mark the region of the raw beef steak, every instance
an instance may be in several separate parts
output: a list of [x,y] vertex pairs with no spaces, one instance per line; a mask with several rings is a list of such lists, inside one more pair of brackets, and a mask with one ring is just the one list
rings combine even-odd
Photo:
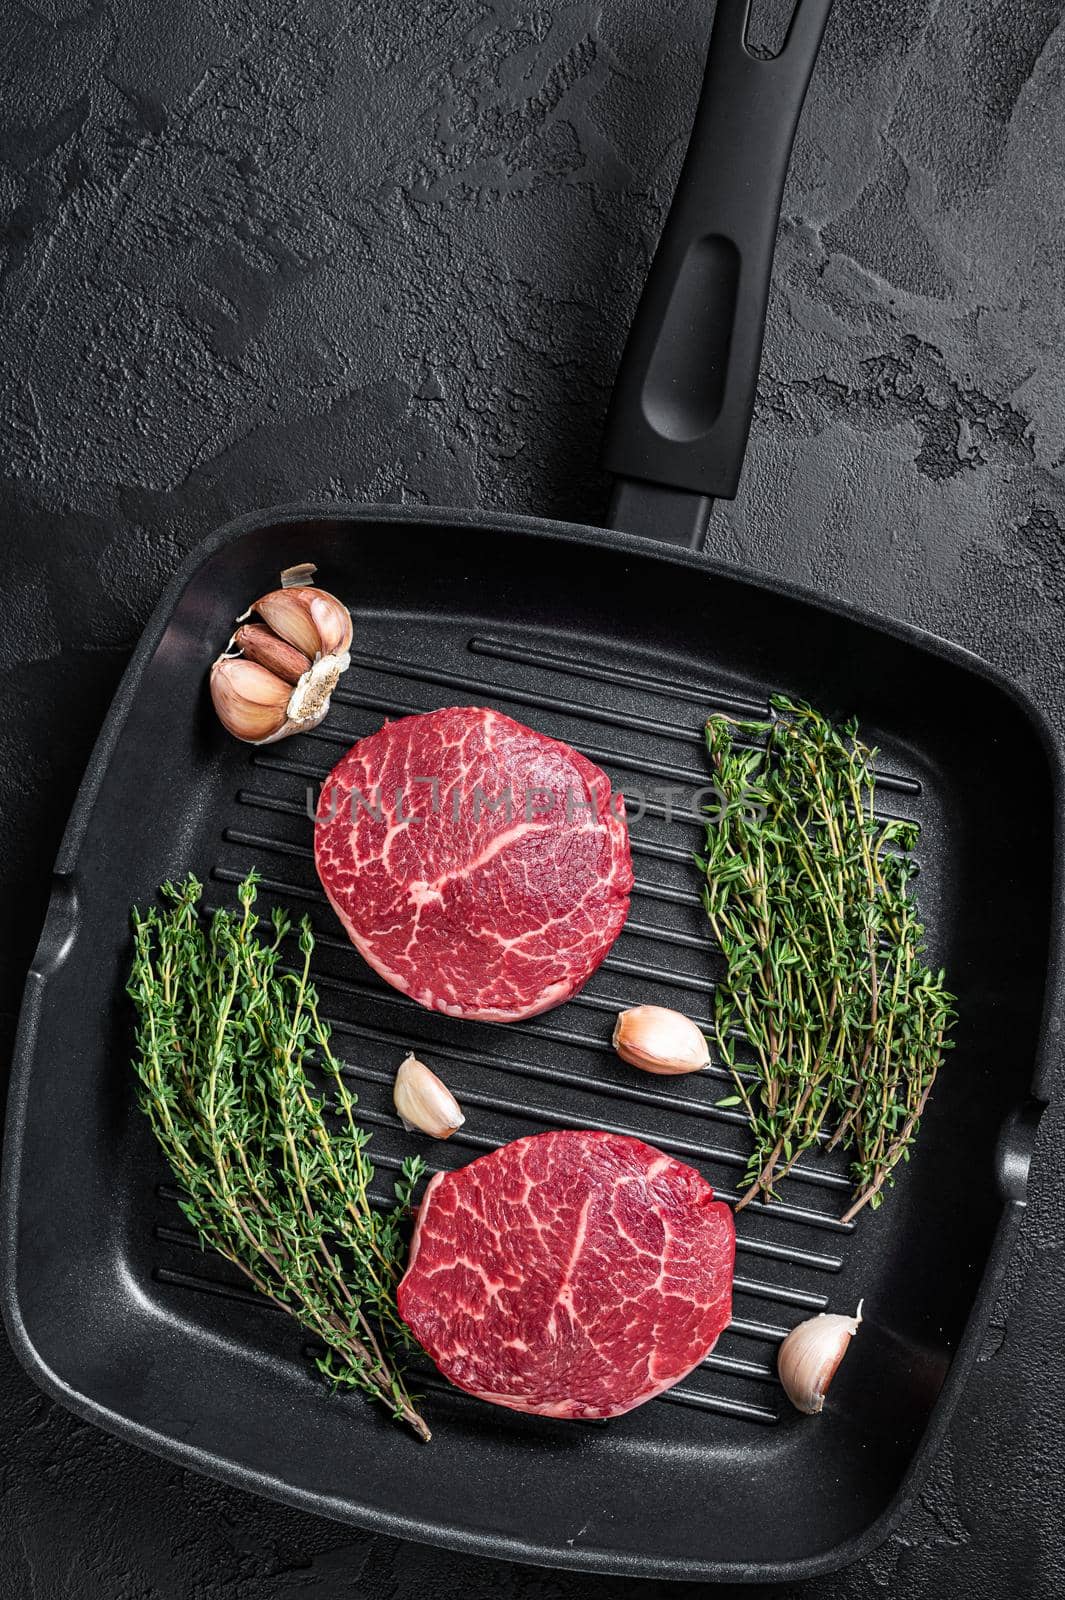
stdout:
[[569,747],[488,709],[457,707],[405,718],[354,744],[324,784],[315,827],[315,861],[325,892],[358,951],[381,976],[424,1006],[461,1017],[506,1021],[532,1016],[568,999],[599,966],[624,924],[633,877],[623,804],[600,769]]
[[598,1132],[558,1131],[524,1138],[429,1182],[419,1211],[406,1273],[398,1289],[399,1312],[446,1377],[459,1387],[497,1405],[549,1416],[578,1419],[616,1416],[648,1401],[680,1380],[708,1355],[730,1318],[735,1228],[730,1210],[696,1171],[634,1138]]

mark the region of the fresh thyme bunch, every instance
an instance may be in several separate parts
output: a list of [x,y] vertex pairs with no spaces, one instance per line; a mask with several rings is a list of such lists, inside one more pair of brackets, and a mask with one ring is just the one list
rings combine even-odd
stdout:
[[[241,912],[216,911],[207,926],[198,909],[202,889],[194,877],[162,887],[163,907],[133,912],[135,952],[127,989],[136,1006],[138,1098],[184,1194],[181,1208],[203,1242],[237,1265],[261,1293],[286,1309],[327,1348],[317,1366],[335,1385],[358,1388],[384,1404],[426,1442],[431,1435],[406,1388],[402,1367],[415,1343],[395,1309],[395,1290],[403,1270],[402,1220],[410,1213],[412,1192],[425,1167],[416,1156],[405,1161],[394,1209],[384,1215],[371,1207],[367,1193],[375,1172],[365,1152],[370,1136],[354,1121],[355,1098],[345,1085],[308,975],[314,937],[305,918],[297,932],[303,965],[295,974],[281,969],[279,946],[292,924],[275,909],[269,943],[256,938],[256,873],[252,872],[239,889]],[[307,1071],[314,1062],[328,1087],[323,1097]]]
[[[774,720],[738,722],[718,714],[706,722],[707,743],[723,805],[707,825],[705,854],[699,858],[705,908],[728,969],[715,994],[716,1048],[732,1073],[755,1138],[742,1206],[759,1193],[767,1198],[801,1155],[826,1135],[829,1150],[839,1143],[851,1153],[855,1194],[844,1221],[868,1204],[876,1208],[898,1162],[907,1159],[948,1040],[954,1001],[943,976],[924,965],[924,934],[909,887],[918,828],[908,821],[876,819],[873,809],[873,751],[859,740],[855,721],[838,728],[806,704],[773,698]],[[737,743],[736,738],[765,740],[754,749]],[[737,1039],[746,1041],[745,1060],[737,1057]]]

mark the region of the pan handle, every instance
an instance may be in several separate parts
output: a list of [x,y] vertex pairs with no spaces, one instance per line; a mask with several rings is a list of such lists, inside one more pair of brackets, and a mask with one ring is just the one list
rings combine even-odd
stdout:
[[617,477],[610,520],[613,527],[700,549],[713,498],[734,496],[746,447],[757,382],[780,205],[796,127],[833,0],[797,0],[785,42],[779,54],[768,60],[751,54],[746,38],[752,0],[718,0],[701,96],[685,161],[618,373],[606,427],[602,462]]

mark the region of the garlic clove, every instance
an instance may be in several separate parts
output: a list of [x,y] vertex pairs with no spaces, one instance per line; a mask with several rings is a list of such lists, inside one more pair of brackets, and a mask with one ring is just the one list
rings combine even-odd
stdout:
[[705,1037],[695,1023],[681,1013],[661,1006],[643,1005],[619,1013],[613,1035],[613,1047],[621,1059],[642,1070],[661,1075],[677,1075],[704,1070],[710,1063],[709,1049]]
[[276,735],[286,722],[289,702],[293,692],[292,686],[258,663],[243,658],[222,655],[212,666],[210,677],[210,692],[217,715],[227,730],[246,742],[261,742]]
[[308,585],[275,590],[255,601],[250,610],[260,616],[274,633],[313,660],[318,656],[331,655],[341,656],[348,651],[352,638],[352,624],[350,614],[340,601],[325,591]]
[[309,609],[320,638],[323,654],[342,656],[349,650],[352,641],[353,627],[350,612],[332,596],[320,591],[307,591],[311,595]]
[[311,666],[311,660],[301,651],[285,641],[261,624],[244,624],[238,628],[231,641],[231,647],[241,650],[244,657],[261,665],[292,685],[296,685]]
[[466,1120],[455,1098],[439,1078],[411,1053],[401,1064],[395,1078],[393,1094],[395,1108],[407,1132],[419,1131],[439,1139],[448,1139]]
[[256,600],[250,608],[251,612],[258,615],[274,633],[312,660],[321,653],[318,633],[308,608],[297,597],[306,591],[299,588],[274,590]]
[[859,1302],[855,1316],[823,1313],[804,1321],[791,1331],[780,1347],[777,1362],[781,1382],[792,1404],[804,1414],[813,1415],[822,1411],[829,1387],[861,1323],[863,1302]]

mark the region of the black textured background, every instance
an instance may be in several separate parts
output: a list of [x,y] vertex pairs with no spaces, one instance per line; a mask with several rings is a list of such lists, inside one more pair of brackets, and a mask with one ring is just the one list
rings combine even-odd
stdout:
[[[3,534],[0,900],[10,922],[0,968],[5,1058],[63,820],[125,659],[168,573],[205,532],[237,512],[272,502],[377,497],[601,518],[607,489],[593,459],[612,374],[679,165],[708,37],[708,0],[534,4],[529,0],[255,0],[25,0],[0,10],[0,512]],[[838,0],[798,141],[785,204],[754,439],[738,501],[714,514],[717,551],[918,622],[978,650],[1025,682],[1064,728],[1063,282],[1065,5],[1056,0]],[[516,1600],[644,1600],[711,1590],[560,1576],[430,1552],[281,1510],[161,1464],[63,1414],[34,1390],[0,1348],[0,1600],[432,1600],[505,1594]],[[989,1342],[929,1481],[894,1537],[865,1564],[801,1589],[818,1600],[876,1596],[1053,1597],[1064,1592],[1065,1187],[1059,1174],[1065,1119],[1057,1106],[1043,1120],[1021,1248]]]

